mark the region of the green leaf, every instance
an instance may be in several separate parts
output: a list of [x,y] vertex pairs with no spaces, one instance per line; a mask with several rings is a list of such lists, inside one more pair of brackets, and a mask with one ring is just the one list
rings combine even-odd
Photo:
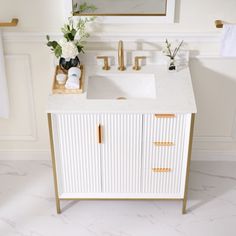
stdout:
[[55,48],[59,45],[56,41],[52,41],[51,44],[55,51]]
[[74,38],[77,32],[75,29],[73,29],[72,28],[71,33]]
[[49,41],[47,44],[47,46],[52,47],[54,50],[57,46],[59,44],[55,41]]
[[80,53],[82,51],[83,53],[83,46],[81,45],[77,45],[78,52]]
[[48,35],[46,35],[46,39],[49,41],[50,40],[50,36]]
[[61,57],[62,53],[62,49],[60,45],[56,45],[58,46],[54,49],[54,53],[57,58]]
[[64,36],[67,40],[68,41],[73,41],[74,39],[74,37],[71,33],[70,31],[68,34],[67,32]]

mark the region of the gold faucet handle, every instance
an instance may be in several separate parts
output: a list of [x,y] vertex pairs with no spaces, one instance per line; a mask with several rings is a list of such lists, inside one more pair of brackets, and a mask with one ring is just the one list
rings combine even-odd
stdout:
[[110,70],[109,61],[108,60],[108,56],[97,56],[97,59],[103,59],[104,61],[104,66],[101,68],[104,70]]
[[134,62],[133,70],[137,70],[135,71],[140,70],[141,70],[141,66],[139,65],[139,61],[147,58],[144,56],[136,56]]

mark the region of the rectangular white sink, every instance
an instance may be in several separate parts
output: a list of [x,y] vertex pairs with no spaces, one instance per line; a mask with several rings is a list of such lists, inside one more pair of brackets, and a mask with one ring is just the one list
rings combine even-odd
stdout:
[[139,74],[133,73],[117,74],[105,74],[93,75],[88,77],[87,98],[90,99],[156,99],[156,88],[155,75],[150,73],[143,73]]

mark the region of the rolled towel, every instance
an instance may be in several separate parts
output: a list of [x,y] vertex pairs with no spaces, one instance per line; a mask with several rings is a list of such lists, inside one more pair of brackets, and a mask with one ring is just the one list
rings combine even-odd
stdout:
[[65,88],[68,89],[80,89],[80,81],[77,76],[72,75],[71,77],[70,75],[65,85]]
[[68,75],[69,77],[73,75],[77,77],[78,78],[80,78],[81,74],[81,69],[77,67],[71,67],[68,71]]

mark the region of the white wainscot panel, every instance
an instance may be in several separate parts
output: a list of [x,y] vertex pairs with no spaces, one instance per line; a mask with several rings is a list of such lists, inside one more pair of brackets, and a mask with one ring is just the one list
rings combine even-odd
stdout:
[[37,132],[35,116],[34,102],[32,80],[31,73],[30,60],[30,56],[25,54],[21,54],[17,55],[6,55],[6,63],[7,79],[10,101],[10,119],[0,119],[0,140],[5,141],[19,141],[36,140]]
[[198,109],[195,131],[196,140],[199,141],[229,142],[234,140],[236,136],[235,129],[236,122],[235,118],[236,112],[236,75],[235,71],[236,63],[235,59],[213,58],[191,59],[191,69],[194,88]]

